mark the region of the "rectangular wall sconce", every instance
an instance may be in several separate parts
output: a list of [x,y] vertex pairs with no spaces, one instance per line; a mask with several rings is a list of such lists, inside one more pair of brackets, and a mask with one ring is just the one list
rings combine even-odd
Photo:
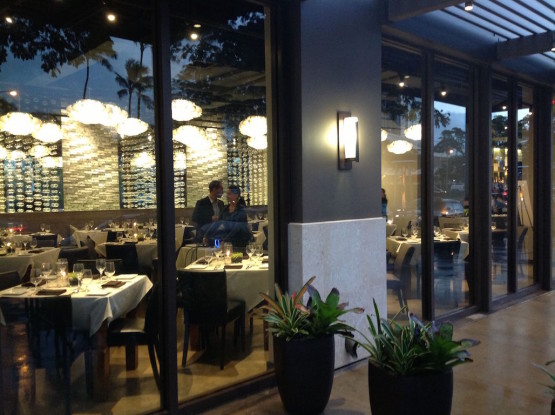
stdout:
[[358,118],[351,116],[351,112],[338,112],[337,116],[338,134],[338,166],[339,170],[350,170],[352,166],[353,161],[359,162],[358,133]]

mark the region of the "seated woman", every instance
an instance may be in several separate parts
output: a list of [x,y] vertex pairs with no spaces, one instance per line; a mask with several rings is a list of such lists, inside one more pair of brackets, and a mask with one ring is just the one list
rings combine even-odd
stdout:
[[241,191],[239,187],[235,185],[230,185],[227,191],[227,195],[228,205],[226,205],[220,215],[219,220],[206,226],[202,227],[200,232],[204,244],[209,246],[213,245],[214,240],[219,239],[220,241],[231,242],[234,247],[245,247],[252,238],[252,234],[248,226],[244,199],[241,196]]

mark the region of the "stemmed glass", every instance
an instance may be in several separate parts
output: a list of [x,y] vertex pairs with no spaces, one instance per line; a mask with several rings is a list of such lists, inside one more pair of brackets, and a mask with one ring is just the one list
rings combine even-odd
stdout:
[[45,223],[41,223],[40,226],[41,232],[43,232],[44,233],[46,228],[46,224]]
[[406,238],[408,234],[407,228],[403,228],[402,227],[401,232],[402,237],[405,237]]
[[105,273],[107,277],[107,280],[111,280],[115,273],[115,263],[112,261],[106,261],[105,266]]
[[100,275],[100,279],[101,281],[104,280],[103,275],[104,270],[106,267],[106,263],[105,259],[101,258],[97,258],[95,264],[96,268],[98,271]]
[[38,242],[36,238],[32,238],[30,243],[30,247],[33,249],[34,249],[38,246]]
[[74,292],[79,292],[81,285],[83,277],[84,265],[83,263],[75,263],[73,266],[73,272],[78,281],[78,285]]
[[82,279],[81,284],[84,291],[87,292],[89,288],[88,288],[93,279],[92,274],[92,270],[90,269],[84,269],[82,275]]
[[180,224],[182,224],[183,226],[185,219],[182,215],[179,219]]
[[29,240],[24,238],[25,239],[22,239],[23,248],[26,252],[28,250],[29,242]]
[[261,259],[263,255],[263,252],[262,245],[256,243],[254,252],[253,254],[255,258],[255,262],[259,267],[261,263]]
[[214,251],[213,249],[214,256],[216,257],[216,261],[218,264],[223,257],[223,250],[221,246],[215,246]]
[[256,244],[250,243],[249,243],[246,248],[246,252],[249,258],[249,260],[252,264],[252,258],[256,251]]
[[41,274],[48,282],[49,276],[50,276],[52,271],[51,264],[46,262],[45,262],[41,264]]
[[42,281],[42,277],[41,270],[36,269],[32,269],[30,278],[30,282],[34,285],[35,289],[34,290],[35,294],[38,290],[38,286],[41,282]]
[[50,225],[46,224],[44,229],[46,230],[43,232],[50,233],[51,230]]

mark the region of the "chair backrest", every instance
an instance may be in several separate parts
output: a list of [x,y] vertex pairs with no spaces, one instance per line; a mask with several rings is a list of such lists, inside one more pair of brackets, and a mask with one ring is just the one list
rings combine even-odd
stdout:
[[107,237],[106,242],[116,242],[117,240],[117,233],[116,231],[108,230],[107,233]]
[[386,237],[392,236],[395,231],[396,231],[397,227],[397,225],[395,224],[390,224],[386,222]]
[[460,247],[461,243],[459,239],[454,241],[450,241],[434,242],[434,254],[436,261],[447,262],[453,263],[455,258],[459,255]]
[[155,282],[149,296],[145,313],[145,322],[144,331],[152,336],[158,336],[159,332],[158,325],[158,314],[160,299],[159,284]]
[[93,239],[88,236],[87,237],[85,241],[81,241],[81,247],[87,247],[88,251],[88,259],[96,259],[98,256],[95,249],[96,244]]
[[122,260],[122,273],[140,273],[139,268],[138,257],[136,248],[135,244],[125,244],[121,245],[117,244],[106,244],[106,256],[107,260],[120,259]]
[[6,272],[0,273],[0,290],[8,289],[9,288],[16,286],[20,284],[21,280],[17,271],[10,271]]
[[523,248],[524,242],[528,229],[528,227],[524,226],[519,226],[518,229],[518,234],[517,247],[520,251]]
[[182,299],[185,317],[190,323],[197,324],[208,324],[221,325],[226,323],[227,319],[227,296],[226,275],[225,270],[221,271],[206,271],[198,272],[186,270],[179,270],[177,274],[178,282],[178,286],[182,294]]
[[33,236],[37,241],[37,246],[40,247],[55,247],[57,246],[58,236],[57,234],[49,234],[45,235],[41,234],[33,234]]
[[41,248],[42,247],[56,247],[56,242],[50,239],[37,239],[37,247]]
[[395,263],[395,267],[394,272],[401,280],[405,280],[410,274],[410,268],[412,259],[415,251],[415,247],[407,244],[406,243],[407,249],[399,252],[396,258]]
[[68,261],[68,270],[70,273],[73,269],[73,265],[79,260],[83,260],[88,259],[88,247],[81,247],[79,248],[67,248],[61,249],[59,254],[59,258],[66,258]]

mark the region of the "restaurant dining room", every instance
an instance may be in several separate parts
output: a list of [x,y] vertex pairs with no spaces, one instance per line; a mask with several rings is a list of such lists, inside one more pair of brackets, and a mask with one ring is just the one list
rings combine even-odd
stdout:
[[[179,402],[190,401],[266,373],[272,366],[261,317],[261,293],[273,293],[272,255],[268,245],[272,213],[269,209],[266,102],[265,9],[247,2],[224,3],[216,10],[197,0],[171,6],[170,35],[163,50],[153,37],[153,2],[70,2],[25,0],[1,7],[0,38],[0,233],[0,388],[2,413],[141,413],[157,411],[161,404],[161,361],[167,353],[175,354]],[[162,284],[174,276],[176,343],[160,342]],[[172,170],[164,182],[157,166],[165,161],[160,137],[158,108],[171,100]],[[154,64],[160,53],[171,60],[169,81],[162,79]],[[160,186],[173,186],[173,207],[157,200]],[[162,265],[162,255],[175,261],[175,268]],[[169,88],[163,96],[161,82]]]

